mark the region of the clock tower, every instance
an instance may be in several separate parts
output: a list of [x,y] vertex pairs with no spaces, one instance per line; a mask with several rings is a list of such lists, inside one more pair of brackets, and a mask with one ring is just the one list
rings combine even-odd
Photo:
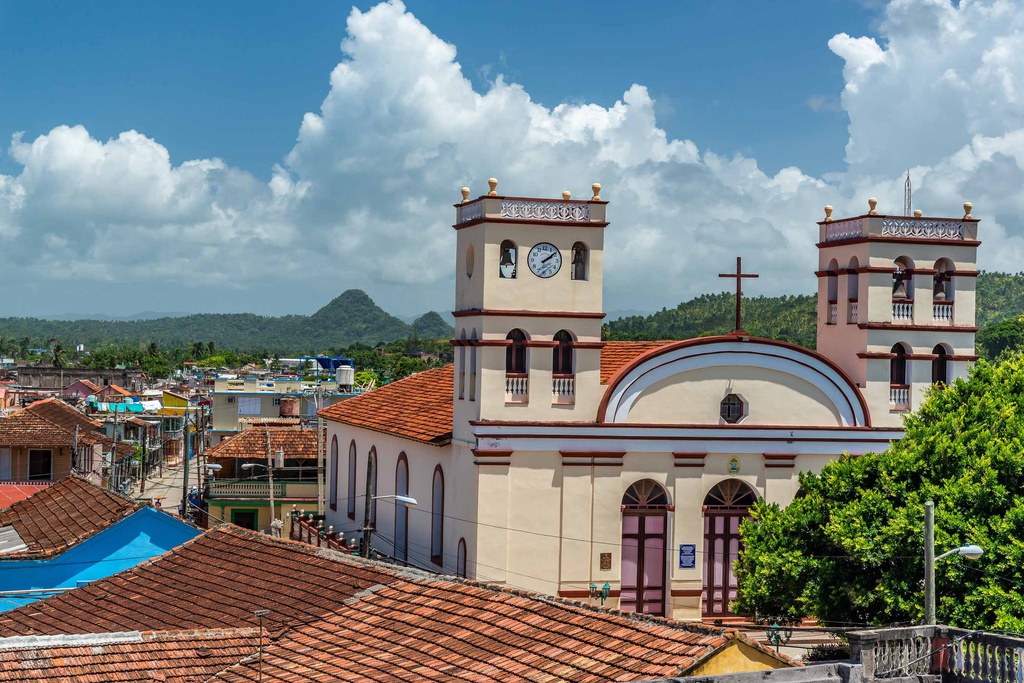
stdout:
[[469,188],[462,188],[463,201],[456,205],[457,257],[455,311],[454,438],[470,440],[469,423],[476,420],[517,421],[594,421],[601,398],[600,367],[603,281],[603,245],[606,202],[600,199],[600,185],[594,183],[590,200],[573,200],[567,190],[560,200],[499,196],[496,179],[490,178],[488,194],[471,200]]

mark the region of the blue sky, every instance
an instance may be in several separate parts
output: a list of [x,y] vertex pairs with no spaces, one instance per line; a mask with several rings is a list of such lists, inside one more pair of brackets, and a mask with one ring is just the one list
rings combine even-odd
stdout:
[[[824,45],[839,29],[855,35],[867,32],[877,12],[855,0],[804,0],[782,3],[746,0],[720,3],[666,2],[624,5],[616,2],[408,2],[407,7],[440,38],[456,45],[463,69],[480,90],[498,73],[527,86],[533,99],[549,107],[564,102],[614,103],[632,83],[643,83],[658,101],[658,120],[666,131],[723,154],[738,152],[755,157],[768,172],[792,164],[817,175],[841,167],[847,120],[837,103],[842,84],[841,63]],[[82,124],[101,140],[133,128],[163,143],[176,161],[217,156],[265,179],[292,147],[301,113],[317,109],[327,90],[327,76],[340,57],[339,45],[351,5],[344,2],[224,2],[0,2],[0,136],[23,130],[29,139],[61,124]],[[0,172],[14,172],[18,167],[5,154]],[[355,4],[365,10],[375,3]]]
[[[314,2],[0,2],[0,138],[23,132],[0,157],[0,265],[23,291],[0,302],[0,314],[100,313],[121,315],[143,310],[311,312],[348,287],[361,287],[387,309],[403,315],[451,307],[453,262],[450,205],[462,183],[481,189],[488,174],[499,176],[507,193],[557,196],[567,187],[578,193],[601,179],[611,200],[606,309],[656,309],[720,287],[714,274],[738,254],[763,273],[756,293],[808,292],[814,288],[813,224],[827,202],[840,213],[859,213],[869,193],[895,204],[906,167],[925,180],[922,200],[951,213],[968,194],[985,202],[994,239],[1004,240],[990,266],[1006,266],[1024,253],[1016,227],[1024,208],[992,188],[1021,170],[1015,134],[1023,112],[1010,87],[1020,72],[1021,7],[1010,0],[984,0],[960,6],[946,0],[620,3],[606,2],[429,3],[412,0],[405,4]],[[180,286],[180,297],[161,301],[135,283]],[[651,292],[641,272],[661,272],[662,286]],[[392,201],[395,186],[409,194],[404,203]]]

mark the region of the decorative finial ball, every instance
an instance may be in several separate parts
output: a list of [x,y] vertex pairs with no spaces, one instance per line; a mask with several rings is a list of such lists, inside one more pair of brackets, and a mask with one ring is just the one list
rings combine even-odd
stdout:
[[922,210],[918,209],[914,211],[914,217],[917,218],[921,218],[923,214]]
[[461,190],[462,199],[463,203],[467,202],[470,194],[470,187],[462,187]]
[[489,196],[497,196],[496,188],[498,184],[498,180],[492,177],[488,179],[489,191]]
[[601,201],[600,192],[602,187],[600,183],[593,183],[592,188],[593,194],[592,201]]
[[869,215],[877,215],[877,209],[876,211],[877,202],[877,198],[868,198],[869,210]]
[[571,192],[567,190],[566,190],[562,192],[562,198],[567,201],[571,199]]
[[974,205],[970,202],[964,202],[963,206],[965,214],[963,219],[972,219],[971,213]]
[[832,220],[833,207],[831,205],[827,205],[824,207],[825,217],[825,222],[831,222]]

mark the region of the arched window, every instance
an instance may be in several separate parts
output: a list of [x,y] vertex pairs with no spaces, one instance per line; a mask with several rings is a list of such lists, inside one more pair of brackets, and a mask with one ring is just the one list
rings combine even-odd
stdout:
[[949,364],[949,353],[944,345],[940,344],[935,347],[932,352],[936,356],[932,361],[932,384],[944,385],[948,385],[949,374],[948,370]]
[[913,280],[911,272],[914,266],[912,261],[908,257],[900,256],[894,262],[894,270],[892,278],[892,297],[894,301],[901,300],[913,300]]
[[573,340],[572,334],[565,330],[560,330],[554,336],[554,341],[557,343],[553,350],[553,362],[552,371],[554,375],[574,375],[573,350],[572,344]]
[[443,567],[443,539],[444,517],[444,476],[439,464],[434,471],[432,483],[431,516],[431,562]]
[[348,472],[347,503],[347,516],[354,521],[355,517],[356,495],[357,459],[356,444],[353,439],[350,445],[349,453]]
[[[394,557],[403,563],[407,563],[408,555],[408,508],[404,503],[395,502]],[[409,496],[409,470],[407,456],[403,451],[399,456],[396,467],[395,482],[395,495]]]
[[527,370],[526,335],[519,329],[514,329],[507,335],[506,339],[511,341],[512,343],[506,347],[506,374],[526,374]]
[[466,332],[464,328],[460,333],[458,340],[464,344],[459,344],[458,365],[458,399],[464,399],[465,393],[466,363],[466,346],[464,343],[466,341]]
[[588,280],[588,251],[585,245],[581,242],[577,242],[572,246],[571,257],[571,280]]
[[894,386],[905,386],[909,385],[907,371],[907,349],[902,343],[898,343],[892,347],[891,352],[894,356],[890,361],[890,383]]
[[502,279],[515,279],[517,275],[518,252],[516,244],[510,240],[504,240],[500,246],[499,271],[499,277]]
[[469,401],[475,401],[476,396],[477,374],[477,330],[473,328],[470,339],[474,343],[470,348],[469,391]]
[[331,448],[331,471],[330,494],[330,509],[337,511],[339,463],[338,440],[336,435],[332,437]]
[[463,578],[467,578],[467,572],[466,568],[467,560],[467,552],[466,543],[464,538],[460,538],[457,548],[456,567],[456,575]]
[[826,324],[833,325],[837,324],[838,320],[838,262],[833,258],[828,265],[826,287],[827,301]]
[[855,256],[850,259],[847,270],[847,295],[849,307],[848,308],[848,323],[857,323],[859,318],[859,265],[859,260]]
[[947,258],[943,258],[936,262],[934,268],[936,272],[933,276],[933,300],[936,302],[952,302],[954,297],[953,276],[952,274],[955,269],[953,262]]

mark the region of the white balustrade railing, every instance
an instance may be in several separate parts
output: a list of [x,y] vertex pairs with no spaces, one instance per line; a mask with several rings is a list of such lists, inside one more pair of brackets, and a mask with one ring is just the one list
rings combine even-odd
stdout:
[[505,386],[506,402],[516,403],[521,402],[526,402],[528,399],[528,376],[524,374],[506,374]]
[[863,221],[860,219],[853,219],[849,220],[830,222],[825,225],[825,241],[827,242],[848,239],[862,236],[863,232]]
[[894,410],[909,410],[910,402],[910,387],[905,385],[890,385],[890,408]]
[[937,302],[933,304],[933,320],[944,322],[951,322],[953,318],[953,302]]
[[518,219],[586,222],[590,222],[590,205],[586,202],[548,202],[525,200],[506,199],[501,201],[500,217]]
[[[241,497],[269,497],[269,486],[267,482],[234,482],[210,482],[210,498]],[[284,494],[284,488],[282,483],[274,483],[274,495],[281,498]]]
[[835,302],[829,302],[829,319],[828,324],[835,325],[838,321],[838,304]]
[[468,202],[457,207],[457,223],[459,224],[482,218],[484,215],[484,201],[480,199],[473,202]]
[[928,219],[904,218],[886,218],[882,220],[881,236],[883,236],[935,239],[948,239],[963,240],[963,223],[959,221],[947,221]]
[[559,376],[557,375],[552,377],[552,395],[556,400],[574,396],[574,376]]
[[892,302],[892,321],[913,321],[913,301],[908,301],[906,302]]
[[858,301],[854,300],[849,302],[849,323],[858,323]]

